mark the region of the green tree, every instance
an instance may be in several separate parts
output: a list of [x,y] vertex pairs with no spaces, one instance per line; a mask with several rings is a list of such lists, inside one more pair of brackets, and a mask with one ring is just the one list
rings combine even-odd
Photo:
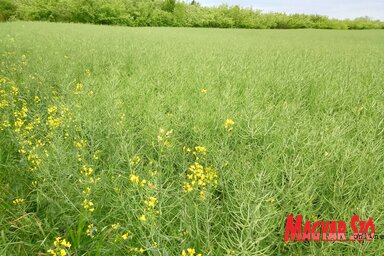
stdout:
[[161,8],[165,11],[173,13],[176,5],[176,0],[165,0],[163,4],[163,8]]
[[15,15],[17,8],[17,6],[13,3],[7,0],[0,0],[0,21],[6,21],[10,19],[11,17]]

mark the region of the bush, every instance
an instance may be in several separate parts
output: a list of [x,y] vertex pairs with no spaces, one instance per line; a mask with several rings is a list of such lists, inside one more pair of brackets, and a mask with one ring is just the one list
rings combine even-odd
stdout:
[[41,20],[119,25],[134,26],[175,26],[198,27],[238,28],[287,29],[313,28],[320,29],[384,29],[384,22],[378,21],[373,21],[366,17],[359,18],[354,20],[344,20],[330,19],[326,16],[297,14],[290,15],[279,13],[263,13],[259,10],[223,5],[216,7],[202,7],[195,1],[191,4],[174,0],[59,0],[13,0],[0,0],[0,21],[5,21],[13,17],[25,20]]
[[0,21],[6,21],[10,19],[11,17],[15,15],[17,8],[17,6],[13,3],[8,0],[0,0]]

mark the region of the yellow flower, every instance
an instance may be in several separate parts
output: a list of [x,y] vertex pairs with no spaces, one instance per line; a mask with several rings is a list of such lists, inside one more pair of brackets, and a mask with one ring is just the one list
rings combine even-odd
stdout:
[[61,237],[56,237],[54,243],[54,247],[58,247],[60,243],[61,239]]
[[172,136],[173,132],[173,129],[170,130],[166,132],[165,131],[163,128],[160,128],[159,131],[159,133],[157,137],[159,143],[160,143],[167,147],[171,146],[171,142],[168,139]]
[[143,179],[140,184],[143,188],[147,182],[145,179]]
[[81,174],[85,176],[90,176],[93,172],[93,168],[86,166],[88,165],[83,165],[82,169],[80,171]]
[[187,154],[192,152],[192,150],[188,147],[184,146],[183,149],[183,151]]
[[52,255],[50,256],[57,256],[56,252],[53,251],[55,250],[50,249],[46,252]]
[[77,84],[76,82],[75,88],[75,92],[73,93],[77,95],[80,94],[83,88],[83,84],[79,82]]
[[144,203],[148,206],[154,208],[158,202],[158,199],[155,197],[150,197],[149,200],[145,200]]
[[61,124],[61,118],[57,117],[55,118],[51,116],[48,116],[47,123],[47,125],[53,128],[58,128]]
[[75,143],[73,144],[77,147],[76,148],[80,150],[81,149],[85,147],[87,143],[87,141],[82,139],[78,141],[73,142]]
[[205,191],[200,191],[200,198],[202,199],[206,199],[206,195]]
[[89,195],[91,194],[91,187],[86,187],[83,191],[84,194],[88,196]]
[[1,125],[2,125],[3,128],[9,128],[10,126],[10,124],[8,120],[4,120]]
[[61,245],[67,248],[70,248],[71,246],[71,244],[67,241],[65,240],[67,239],[63,239],[61,242]]
[[129,233],[126,233],[121,236],[123,238],[121,239],[127,240],[129,235],[127,234]]
[[201,252],[200,254],[199,252],[197,255],[195,249],[191,248],[186,249],[188,250],[183,250],[182,252],[182,256],[202,256]]
[[206,147],[202,146],[197,146],[193,149],[195,150],[191,153],[195,156],[196,161],[197,160],[201,159],[199,158],[204,158],[204,157],[207,153],[207,151]]
[[135,184],[139,184],[140,178],[139,180],[139,176],[132,174],[130,176],[130,181]]
[[58,110],[56,106],[52,106],[48,107],[48,114],[52,114],[52,115],[57,113]]
[[206,147],[202,146],[196,146],[195,148],[195,152],[198,153],[203,153],[201,154],[206,155],[207,151]]
[[187,192],[192,192],[193,190],[193,186],[191,186],[188,182],[184,182],[183,187],[184,191]]
[[206,94],[207,93],[207,89],[203,88],[202,87],[201,92],[202,94]]
[[17,87],[13,86],[11,88],[11,94],[16,95],[17,95],[19,91]]
[[102,151],[98,150],[93,154],[93,159],[95,160],[99,160],[99,155],[100,157],[101,152]]
[[183,183],[183,188],[184,192],[191,192],[195,189],[199,191],[201,199],[205,199],[206,195],[206,190],[209,185],[216,187],[218,183],[218,177],[217,173],[215,169],[211,167],[205,167],[198,161],[200,157],[197,157],[197,152],[202,152],[205,154],[206,150],[204,147],[203,149],[195,147],[195,151],[192,153],[196,155],[196,160],[194,164],[190,165],[187,171],[186,176],[187,181]]
[[139,220],[143,222],[147,220],[146,216],[147,215],[143,214],[139,217]]
[[95,224],[89,224],[87,229],[86,232],[87,236],[91,237],[92,238],[94,237],[94,233],[97,232],[97,228],[93,225]]
[[129,160],[131,165],[134,166],[138,164],[141,160],[142,159],[138,156],[133,156],[135,157],[130,158],[130,160]]
[[116,224],[112,224],[112,228],[113,230],[117,230],[119,228],[119,224],[118,223]]
[[84,199],[82,205],[85,209],[91,212],[92,212],[96,209],[92,206],[94,205],[93,202],[87,199]]
[[41,101],[40,98],[37,96],[35,96],[34,99],[35,104],[41,103],[39,102]]
[[18,205],[22,204],[25,200],[21,198],[17,198],[12,201],[14,205]]
[[226,119],[224,126],[227,131],[229,132],[233,130],[233,127],[235,123],[232,119]]
[[54,248],[47,251],[50,255],[55,256],[64,256],[69,255],[68,253],[68,249],[70,249],[71,245],[66,239],[62,239],[61,237],[56,237],[54,243]]

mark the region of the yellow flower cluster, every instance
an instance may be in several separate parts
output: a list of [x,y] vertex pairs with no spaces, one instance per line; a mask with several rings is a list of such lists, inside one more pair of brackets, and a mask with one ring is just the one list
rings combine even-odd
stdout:
[[55,241],[54,242],[53,248],[49,249],[47,252],[52,256],[65,256],[70,255],[70,251],[71,245],[69,242],[64,239],[60,237],[56,237]]
[[200,191],[200,193],[201,197],[205,197],[206,186],[211,184],[215,186],[217,185],[217,177],[218,179],[217,172],[211,167],[205,167],[196,161],[195,163],[191,165],[188,169],[187,178],[188,181],[184,183],[183,187],[185,192],[191,192],[195,189],[199,191]]
[[83,165],[83,166],[80,171],[81,174],[85,176],[90,176],[93,172],[93,168],[90,167],[86,165]]
[[3,120],[1,124],[0,122],[0,131],[4,131],[2,130],[9,128],[11,125],[8,120]]
[[75,141],[74,140],[74,144],[78,150],[80,150],[86,147],[87,143],[87,141],[82,139],[79,140]]
[[158,203],[158,199],[155,197],[152,196],[148,198],[150,199],[144,201],[144,204],[147,206],[144,208],[144,212],[139,218],[139,220],[143,222],[147,220],[147,217],[154,219],[157,214],[158,216],[159,212],[156,208],[156,207]]
[[[140,179],[138,175],[132,174],[130,176],[130,180],[133,184],[137,184],[137,186],[140,182]],[[144,181],[145,183],[145,180]]]
[[210,186],[216,187],[217,183],[218,177],[217,173],[215,169],[211,167],[204,167],[203,162],[207,153],[206,148],[202,146],[196,146],[193,151],[189,148],[184,147],[184,151],[188,153],[192,153],[195,158],[195,162],[191,165],[189,167],[187,171],[186,176],[187,181],[183,182],[183,190],[186,192],[191,192],[195,190],[199,191],[201,198],[205,199],[207,187]]
[[97,234],[97,227],[94,226],[94,224],[89,224],[86,231],[87,236],[91,237],[89,238],[94,238],[95,234],[96,232]]
[[50,129],[54,129],[58,128],[61,124],[61,118],[58,113],[58,109],[57,106],[52,106],[48,107],[48,116],[46,124]]
[[27,65],[27,59],[26,55],[23,54],[21,57],[21,64],[23,65]]
[[146,185],[151,189],[155,189],[156,187],[152,182],[145,180],[147,179],[141,179],[134,171],[134,173],[130,175],[130,179],[131,183],[135,184],[136,185],[140,185],[141,187],[145,187]]
[[[79,95],[79,97],[85,95],[89,95],[87,96],[92,97],[94,94],[95,93],[91,90],[85,90],[84,88],[84,84],[81,82],[77,82],[74,86],[74,92],[73,90],[74,95]],[[91,71],[88,69],[86,69],[85,72],[84,72],[87,77],[90,77],[91,75]]]
[[18,89],[14,86],[13,82],[12,82],[7,79],[3,77],[0,77],[0,110],[3,108],[9,107],[11,103],[15,103],[14,99],[13,101],[13,96],[17,95],[18,93]]
[[40,97],[36,96],[35,95],[34,100],[35,104],[39,104],[41,101]]
[[85,196],[87,197],[91,194],[92,190],[90,186],[87,187],[82,191]]
[[201,159],[203,160],[207,153],[207,151],[205,147],[203,146],[196,146],[194,151],[192,153],[195,157],[196,161],[197,161]]
[[121,127],[119,128],[123,127],[123,123],[124,124],[126,120],[126,116],[125,113],[121,113],[119,116],[119,118],[117,122],[116,121],[117,126]]
[[171,144],[170,139],[173,133],[173,129],[166,131],[162,128],[160,128],[159,131],[157,138],[159,144],[163,145],[168,147],[172,145]]
[[[14,83],[5,78],[0,78],[0,100],[1,130],[7,129],[13,127],[11,130],[16,136],[19,149],[18,151],[23,155],[30,165],[29,166],[31,171],[35,171],[40,167],[42,160],[40,154],[42,150],[40,149],[47,144],[37,137],[35,131],[41,128],[41,118],[37,115],[33,117],[29,115],[30,111],[24,98],[19,93],[19,89],[14,84]],[[46,138],[49,136],[40,136]],[[5,113],[1,111],[5,109]],[[13,117],[12,115],[13,110]]]
[[125,233],[121,235],[121,237],[123,240],[127,240],[129,236],[129,234],[127,233]]
[[184,256],[202,256],[202,254],[200,253],[196,253],[196,250],[192,248],[187,248],[189,249],[183,250],[181,255]]
[[75,84],[75,89],[74,94],[77,95],[81,94],[83,89],[83,84],[79,82]]
[[119,224],[117,223],[113,224],[111,226],[113,230],[117,230],[119,228]]
[[[119,239],[126,240],[129,238],[130,238],[130,233],[125,231],[124,233],[119,233],[121,234],[117,233],[116,236],[116,237],[114,241],[117,242]],[[117,231],[119,228],[120,230],[120,225],[117,223],[111,225],[112,230]]]
[[138,166],[141,161],[141,159],[139,156],[135,156],[131,158],[130,157],[129,162],[132,168],[131,173],[129,177],[131,183],[135,185],[138,185],[142,187],[147,187],[150,189],[154,189],[156,188],[155,184],[151,182],[144,178],[140,178],[136,171],[136,167]]
[[[77,151],[77,161],[83,163],[83,164],[80,170],[81,177],[79,181],[84,186],[82,191],[84,196],[84,198],[82,204],[83,208],[89,212],[94,212],[95,210],[94,204],[91,198],[92,191],[92,187],[94,184],[98,179],[98,178],[94,179],[94,169],[88,165],[85,161],[83,161],[82,153],[86,154],[88,143],[87,145],[87,140],[83,139],[75,139],[73,143]],[[89,156],[84,158],[91,158],[95,160],[98,160],[94,157],[96,153],[96,151],[94,155],[93,153],[93,157]]]
[[131,248],[129,250],[130,253],[138,253],[142,254],[146,251],[144,249],[140,247],[141,248],[135,247]]
[[184,145],[183,150],[186,154],[192,154],[195,158],[196,162],[197,161],[201,160],[200,161],[204,160],[207,153],[206,147],[202,146],[196,146],[192,149],[194,150],[190,149],[192,148],[186,147]]
[[84,208],[85,209],[91,212],[94,212],[95,208],[94,207],[94,203],[88,199],[86,198],[85,198],[82,203],[82,205]]
[[[48,147],[51,141],[53,130],[62,126],[64,118],[70,115],[69,109],[64,106],[51,105],[45,110],[47,111],[46,120],[41,120],[45,115],[41,115],[37,114],[33,115],[35,108],[41,108],[40,105],[41,100],[39,96],[35,96],[29,101],[33,104],[28,105],[25,95],[20,94],[19,90],[12,82],[8,86],[8,91],[11,91],[6,95],[11,95],[12,99],[8,101],[12,104],[9,109],[4,116],[8,116],[8,120],[3,120],[2,125],[7,128],[12,127],[11,131],[16,135],[19,153],[28,161],[30,170],[35,171],[39,169],[44,159],[44,155],[49,156],[47,147]],[[13,112],[12,116],[8,115]],[[1,79],[2,82],[5,79]]]
[[[152,190],[156,189],[156,185],[152,182],[144,178],[141,178],[137,172],[137,168],[139,163],[141,162],[141,158],[138,156],[133,156],[129,161],[132,168],[131,173],[129,177],[130,182],[135,185],[137,189],[148,189]],[[144,200],[144,207],[143,212],[138,219],[143,222],[145,222],[148,220],[154,220],[159,213],[159,211],[155,208],[158,203],[158,199],[153,196],[149,196],[147,200]],[[152,168],[153,163],[154,162],[150,161],[151,168],[148,176],[152,177],[156,176],[156,171],[153,171]],[[147,194],[149,191],[143,190],[140,192]],[[152,191],[149,193],[153,193]]]
[[235,123],[232,119],[228,118],[230,119],[226,119],[224,126],[224,128],[225,128],[227,132],[231,132],[233,129]]
[[149,200],[145,200],[144,202],[146,206],[147,205],[150,209],[154,209],[157,203],[158,203],[158,199],[155,197],[150,197]]
[[20,110],[18,110],[14,111],[14,120],[15,118],[14,124],[16,133],[18,133],[22,135],[24,137],[26,137],[31,129],[26,129],[22,134],[22,129],[24,125],[27,121],[26,119],[29,111],[27,106],[25,102],[21,103],[23,104]]
[[136,166],[140,163],[141,159],[139,156],[135,156],[131,158],[130,157],[129,162],[132,167]]
[[91,75],[91,70],[90,69],[86,69],[85,71],[85,75],[88,77],[92,76]]
[[21,198],[17,198],[15,199],[11,202],[15,205],[19,205],[23,203],[24,203],[25,200]]
[[[69,126],[69,122],[63,122],[70,119],[71,115],[68,108],[62,105],[51,104],[46,110],[46,115],[42,114],[32,114],[38,112],[36,109],[41,110],[41,101],[40,97],[36,95],[28,101],[28,97],[22,94],[23,90],[21,90],[12,82],[6,78],[0,77],[0,130],[8,130],[13,133],[16,140],[21,158],[27,160],[29,171],[36,171],[40,169],[45,157],[49,157],[48,150],[48,146],[50,145],[54,130],[65,125]],[[31,103],[29,106],[27,102]]]

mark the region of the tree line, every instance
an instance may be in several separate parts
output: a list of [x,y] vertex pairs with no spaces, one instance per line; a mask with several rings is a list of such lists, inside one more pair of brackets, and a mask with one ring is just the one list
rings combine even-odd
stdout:
[[201,6],[197,1],[182,2],[174,0],[0,0],[0,21],[21,20],[85,23],[136,26],[158,26],[191,27],[238,28],[261,29],[292,29],[305,28],[328,29],[384,29],[384,22],[363,17],[350,20],[341,20],[328,18],[327,16],[315,15],[272,13],[264,13],[260,10],[235,6],[224,5],[212,7]]

